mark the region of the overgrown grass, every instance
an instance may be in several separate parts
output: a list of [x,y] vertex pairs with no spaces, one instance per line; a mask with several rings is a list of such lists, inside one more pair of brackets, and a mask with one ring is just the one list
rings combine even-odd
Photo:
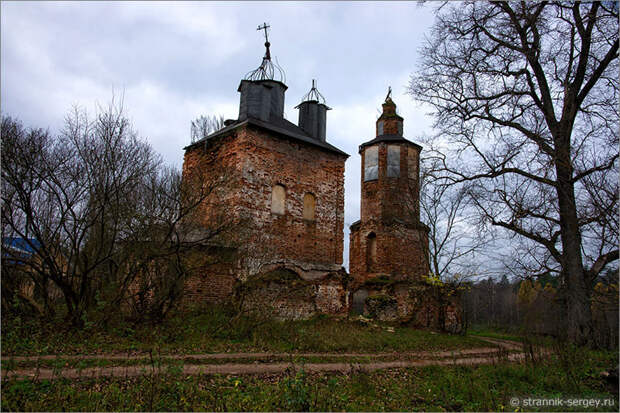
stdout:
[[503,328],[499,327],[493,328],[486,326],[472,326],[467,332],[468,335],[472,337],[485,337],[503,340],[509,340],[521,343],[523,343],[526,347],[531,345],[549,347],[554,346],[557,340],[551,336],[545,335],[536,335],[517,328]]
[[61,321],[43,321],[2,318],[2,355],[11,355],[122,353],[157,351],[163,354],[176,353],[197,353],[257,351],[274,351],[279,352],[406,351],[454,349],[485,346],[486,344],[473,337],[443,334],[397,326],[391,332],[382,326],[375,326],[352,320],[336,320],[321,316],[307,321],[286,321],[264,320],[249,316],[234,318],[234,313],[228,309],[214,307],[175,315],[161,325],[147,325],[120,323],[103,327],[92,325],[82,330],[68,330]]
[[[313,363],[362,363],[415,360],[420,360],[419,356],[395,353],[378,356],[352,356],[325,355],[315,356],[308,355],[300,356],[293,353],[289,355],[273,356],[256,358],[252,357],[236,358],[215,358],[211,359],[197,358],[170,358],[154,356],[154,360],[160,365],[176,365],[180,363],[187,365],[214,365],[230,363],[243,364],[257,364],[291,362],[296,364]],[[147,365],[152,362],[148,357],[115,359],[96,358],[90,359],[70,359],[60,356],[53,359],[19,360],[5,359],[1,361],[2,370],[39,369],[82,369],[100,367]],[[429,360],[440,359],[443,357],[424,357]]]
[[[182,374],[184,364],[195,363],[188,360],[165,360],[159,355],[179,353],[258,351],[291,352],[342,352],[427,351],[489,346],[472,336],[453,336],[395,326],[392,333],[383,327],[356,321],[319,318],[307,321],[287,322],[270,321],[249,317],[233,318],[233,312],[219,308],[179,315],[158,326],[119,324],[105,328],[93,326],[83,331],[62,330],[62,324],[49,324],[3,318],[2,349],[4,354],[21,355],[153,351],[154,359],[162,374],[146,374],[133,378],[27,380],[3,379],[1,405],[2,411],[21,410],[159,411],[163,410],[264,411],[284,410],[345,411],[424,410],[507,411],[536,410],[510,404],[511,398],[611,398],[615,405],[601,407],[597,410],[618,411],[618,392],[600,374],[618,365],[618,352],[597,351],[557,344],[547,346],[552,356],[522,364],[498,363],[476,367],[456,366],[437,366],[368,372],[359,369],[349,374],[310,374],[292,370],[284,374],[256,376],[186,376]],[[148,364],[152,361],[69,360],[59,357],[53,361],[35,361],[35,366],[55,368]],[[264,361],[292,361],[298,364],[315,362],[338,361],[338,357],[296,357],[289,360],[275,358]],[[1,367],[10,369],[32,366],[31,362],[4,361]],[[507,339],[521,338],[491,331],[476,331],[475,334]],[[583,410],[579,408],[545,406],[537,410]],[[367,358],[356,358],[347,361],[366,362]]]
[[[598,373],[617,357],[610,353],[601,353],[573,367],[576,381],[567,375],[561,362],[555,359],[536,364],[502,364],[473,367],[452,366],[403,369],[375,372],[356,371],[349,374],[306,374],[302,371],[292,371],[279,375],[249,376],[183,376],[180,369],[169,368],[166,375],[155,376],[147,375],[130,379],[93,379],[76,381],[62,380],[36,382],[32,381],[4,381],[2,388],[2,410],[37,410],[134,411],[138,410],[155,411],[169,410],[182,411],[274,411],[278,410],[347,411],[392,411],[415,410],[442,411],[505,411],[537,410],[511,406],[510,400],[514,397],[549,398],[612,398],[615,404],[598,410],[617,411],[618,399]],[[539,410],[572,410],[565,407],[546,407]]]
[[491,328],[487,326],[471,326],[466,333],[469,335],[476,336],[480,336],[500,339],[509,340],[520,342],[524,336],[521,332],[515,329],[509,329]]

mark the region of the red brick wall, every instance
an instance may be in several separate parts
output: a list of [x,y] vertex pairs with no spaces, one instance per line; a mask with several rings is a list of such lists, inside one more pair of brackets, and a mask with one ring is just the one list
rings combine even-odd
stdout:
[[280,319],[307,319],[317,314],[338,315],[346,315],[348,311],[348,293],[343,282],[342,274],[335,272],[331,276],[320,280],[310,281],[299,279],[282,281],[274,280],[256,283],[246,290],[242,304],[244,310],[257,313],[263,316],[269,316]]
[[[395,217],[413,224],[419,223],[419,148],[407,143],[389,143],[383,142],[372,146],[378,146],[379,162],[378,180],[364,181],[364,171],[365,151],[369,146],[363,148],[360,152],[362,158],[361,197],[361,221],[365,222],[374,219],[390,220]],[[387,145],[395,145],[400,147],[400,174],[399,178],[386,176],[387,156]],[[415,177],[409,178],[411,163],[408,158],[410,150],[412,151],[412,159],[416,168],[412,172]]]
[[[350,272],[357,284],[383,274],[390,275],[395,279],[418,279],[427,275],[429,270],[427,257],[428,241],[427,231],[423,228],[412,228],[402,225],[385,225],[377,221],[362,223],[356,230],[352,230],[350,234]],[[372,232],[376,233],[377,245],[377,255],[376,264],[369,267],[367,260],[367,249],[368,235]]]
[[[344,156],[331,153],[310,145],[276,137],[255,128],[244,128],[239,131],[238,142],[238,153],[242,167],[242,183],[239,197],[236,202],[245,217],[250,217],[257,232],[252,249],[266,261],[274,260],[288,260],[309,263],[333,265],[342,265],[344,206]],[[278,183],[286,188],[285,212],[282,216],[271,212],[272,187]],[[304,196],[308,192],[316,197],[315,219],[311,221],[303,219]]]
[[[350,231],[350,272],[358,284],[380,274],[390,274],[396,279],[415,279],[428,274],[428,242],[427,229],[419,222],[419,148],[406,142],[398,143],[381,142],[377,144],[378,150],[378,180],[364,181],[364,169],[365,151],[369,146],[363,147],[360,151],[362,159],[361,206],[361,222]],[[387,177],[387,145],[398,145],[400,149],[400,177]],[[368,236],[372,231],[376,234],[377,246],[376,265],[368,266],[367,249]]]
[[186,304],[207,304],[228,302],[231,299],[236,281],[235,277],[229,274],[220,274],[210,271],[206,271],[192,275],[186,281],[183,296],[183,302]]
[[236,133],[232,134],[210,142],[206,145],[200,144],[185,151],[183,167],[183,183],[191,198],[186,204],[203,199],[193,216],[187,218],[185,222],[191,222],[213,230],[223,226],[232,227],[232,222],[238,218],[231,206],[235,204],[241,182],[241,158],[236,145]]
[[[214,191],[212,196],[201,205],[195,221],[207,227],[215,221],[234,221],[235,225],[228,231],[229,239],[238,243],[241,261],[237,263],[236,275],[243,279],[268,264],[293,262],[305,267],[339,267],[342,263],[344,204],[344,170],[345,156],[332,153],[311,145],[279,137],[260,129],[246,125],[238,129],[230,136],[217,139],[206,146],[198,145],[186,151],[183,169],[184,182],[202,182],[206,184],[220,178],[222,174],[228,176],[223,185]],[[286,191],[285,212],[282,216],[271,212],[272,187],[277,184],[285,185]],[[308,192],[316,197],[315,219],[311,221],[303,219],[304,196]]]
[[[383,135],[396,135],[398,134],[402,136],[402,127],[403,119],[396,112],[396,106],[394,102],[390,100],[382,104],[383,113],[380,117],[377,122],[376,136]],[[379,121],[383,121],[383,133],[381,133],[378,127]]]

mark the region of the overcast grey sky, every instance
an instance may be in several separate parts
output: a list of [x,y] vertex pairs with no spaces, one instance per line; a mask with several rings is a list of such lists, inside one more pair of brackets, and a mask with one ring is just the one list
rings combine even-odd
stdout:
[[20,118],[27,126],[48,127],[55,133],[62,125],[64,116],[75,103],[93,112],[96,102],[103,104],[123,92],[126,111],[140,135],[151,143],[169,165],[182,166],[183,147],[190,142],[190,121],[202,114],[221,114],[228,118],[238,118],[238,84],[245,74],[259,65],[264,53],[264,40],[255,27],[264,22],[270,23],[271,51],[286,73],[286,118],[297,124],[297,112],[294,108],[309,89],[314,78],[332,111],[328,112],[327,127],[328,141],[351,155],[346,164],[345,183],[345,264],[348,260],[348,226],[359,218],[360,172],[359,144],[373,138],[378,111],[390,84],[400,113],[405,118],[404,136],[412,140],[432,132],[428,109],[415,104],[405,91],[409,76],[415,69],[417,52],[434,18],[432,4],[423,6],[410,2],[188,2],[19,2],[2,1],[1,6],[1,112]]

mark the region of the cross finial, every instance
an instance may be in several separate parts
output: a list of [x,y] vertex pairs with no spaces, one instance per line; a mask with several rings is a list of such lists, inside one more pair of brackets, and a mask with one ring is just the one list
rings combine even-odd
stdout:
[[257,29],[257,31],[264,30],[265,37],[266,41],[265,44],[266,50],[264,59],[268,60],[272,59],[270,57],[270,49],[269,51],[270,44],[268,40],[268,28],[270,28],[270,27],[267,23],[263,23],[263,26],[259,25]]
[[386,99],[386,103],[389,100],[391,100],[391,95],[392,91],[391,86],[388,87],[388,91],[385,101]]
[[267,44],[268,42],[268,28],[270,28],[270,27],[265,21],[262,26],[260,25],[258,26],[257,31],[264,30],[265,33],[264,33],[266,41]]

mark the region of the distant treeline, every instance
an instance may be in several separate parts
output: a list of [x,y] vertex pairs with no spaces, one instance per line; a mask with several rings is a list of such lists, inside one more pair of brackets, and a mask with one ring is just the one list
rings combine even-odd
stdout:
[[[559,277],[548,274],[534,279],[509,280],[505,275],[498,282],[491,278],[470,283],[464,290],[463,301],[465,320],[469,328],[490,328],[525,334],[561,337],[563,332],[561,329],[563,312]],[[618,269],[610,269],[597,278],[591,303],[591,308],[594,324],[594,341],[598,346],[606,348],[618,348],[618,321],[619,317],[618,306]]]

